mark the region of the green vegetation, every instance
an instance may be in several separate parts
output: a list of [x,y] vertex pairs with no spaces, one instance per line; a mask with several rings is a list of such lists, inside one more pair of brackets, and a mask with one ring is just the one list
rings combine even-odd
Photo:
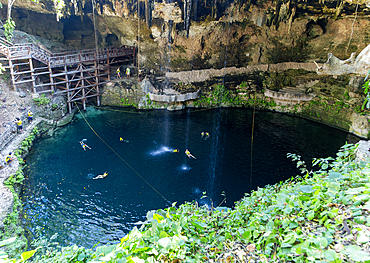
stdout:
[[39,106],[43,105],[47,105],[50,101],[50,99],[46,98],[44,94],[43,94],[38,98],[34,98],[34,102]]
[[239,97],[234,94],[229,90],[227,89],[222,85],[218,85],[214,87],[209,95],[201,95],[199,99],[194,102],[194,106],[198,107],[203,106],[220,106],[220,104],[237,105],[241,105],[242,103]]
[[362,111],[366,106],[366,109],[370,109],[370,93],[369,86],[370,80],[366,80],[366,82],[364,83],[362,87],[363,87],[365,96],[365,100],[362,106]]
[[[4,221],[4,231],[0,235],[0,239],[2,240],[6,238],[17,237],[17,242],[13,242],[7,245],[7,250],[12,252],[9,254],[15,255],[20,253],[27,246],[27,242],[24,236],[24,230],[21,226],[21,218],[20,216],[22,208],[22,204],[17,192],[19,190],[19,186],[23,184],[24,176],[23,169],[26,167],[25,162],[22,157],[23,154],[29,150],[32,146],[32,142],[38,134],[38,129],[35,127],[30,135],[21,142],[21,147],[13,153],[19,162],[19,167],[15,174],[12,174],[4,183],[10,190],[13,195],[13,208],[12,212],[8,214]],[[0,254],[0,260],[1,258],[1,252]]]
[[[65,248],[55,247],[48,243],[43,243],[34,256],[36,262],[203,262],[212,260],[216,262],[248,262],[252,260],[267,262],[370,262],[370,254],[362,249],[363,244],[367,244],[370,240],[370,169],[370,163],[354,161],[356,146],[347,143],[340,149],[335,158],[313,159],[313,165],[317,170],[309,170],[299,155],[287,154],[296,164],[302,175],[277,184],[259,188],[246,196],[231,209],[224,207],[199,207],[196,202],[186,203],[177,208],[175,202],[171,207],[148,212],[146,222],[138,229],[136,227],[117,244],[105,246],[98,246],[95,250],[74,246]],[[21,262],[9,259],[4,262]],[[35,251],[29,251],[27,255],[32,255]]]
[[15,23],[12,19],[11,17],[7,19],[5,24],[4,25],[4,33],[7,40],[7,41],[11,42],[13,37],[13,33],[15,28]]

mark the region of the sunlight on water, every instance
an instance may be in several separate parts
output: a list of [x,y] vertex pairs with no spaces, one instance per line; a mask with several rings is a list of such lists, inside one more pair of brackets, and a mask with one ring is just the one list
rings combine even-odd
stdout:
[[182,164],[180,167],[180,170],[185,171],[187,171],[191,169],[191,167],[190,166],[186,164]]
[[164,154],[170,152],[174,152],[175,148],[170,148],[166,146],[161,146],[159,149],[155,150],[149,152],[150,155],[155,156]]

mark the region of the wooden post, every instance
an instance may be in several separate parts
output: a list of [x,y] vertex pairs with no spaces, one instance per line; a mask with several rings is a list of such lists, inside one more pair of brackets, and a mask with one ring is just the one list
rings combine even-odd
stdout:
[[85,84],[83,72],[83,67],[82,62],[80,66],[81,73],[81,77],[82,91],[81,89],[82,93],[82,97],[83,109],[86,110],[86,102],[85,91],[84,82]]
[[52,75],[53,74],[52,69],[50,65],[50,63],[49,61],[48,67],[50,80],[51,86],[50,86],[53,92],[54,91],[55,91],[54,85],[51,85],[54,83]]
[[32,83],[33,89],[33,93],[36,93],[35,80],[34,74],[33,61],[31,57],[30,56],[29,61],[30,68],[31,74]]
[[9,64],[11,76],[12,80],[13,86],[14,91],[16,91],[16,88],[14,76],[14,72],[13,65],[11,59],[9,59]]
[[96,83],[96,91],[98,95],[97,96],[97,106],[100,106],[100,101],[99,86],[99,67],[98,69],[99,64],[96,59],[94,62],[95,69]]
[[66,85],[67,93],[67,97],[68,109],[69,113],[72,113],[72,109],[70,99],[71,95],[69,90],[70,88],[70,83],[68,77],[68,69],[67,65],[64,66],[66,74],[65,77]]
[[110,69],[109,56],[107,60],[108,75],[108,81],[111,81],[111,76],[110,78],[111,71],[110,73],[111,70]]

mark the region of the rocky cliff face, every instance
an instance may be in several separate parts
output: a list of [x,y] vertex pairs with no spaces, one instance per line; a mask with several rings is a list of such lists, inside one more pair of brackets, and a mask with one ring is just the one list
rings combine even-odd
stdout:
[[[368,27],[370,22],[367,18],[369,11],[365,2],[361,1],[356,11],[356,3],[341,1],[302,2],[298,1],[267,1],[257,2],[242,0],[231,0],[201,1],[195,0],[159,1],[150,0],[140,1],[139,6],[135,0],[97,1],[94,16],[91,3],[77,1],[68,3],[64,12],[64,18],[58,23],[53,14],[53,4],[46,0],[39,3],[23,0],[16,0],[12,13],[18,30],[66,44],[70,48],[94,48],[94,30],[96,30],[99,46],[139,45],[140,49],[139,61],[142,66],[173,71],[209,68],[221,68],[225,66],[244,66],[263,63],[298,62],[317,60],[324,62],[327,58],[327,53],[332,53],[340,59],[345,59],[353,52],[359,52],[368,45],[369,38]],[[4,20],[6,11],[6,2],[2,0],[4,5],[0,15]],[[140,10],[140,21],[137,20],[138,6]],[[94,17],[97,20],[94,28]]]

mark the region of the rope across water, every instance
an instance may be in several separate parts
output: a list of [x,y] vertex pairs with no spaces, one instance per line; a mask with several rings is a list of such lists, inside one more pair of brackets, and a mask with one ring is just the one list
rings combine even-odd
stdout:
[[112,151],[135,173],[138,176],[147,184],[158,194],[170,205],[172,205],[172,203],[168,200],[156,189],[142,176],[126,161],[102,138],[100,136],[93,128],[87,120],[84,115],[81,111],[76,102],[75,103],[75,104],[79,112],[85,121],[86,123],[95,135]]

